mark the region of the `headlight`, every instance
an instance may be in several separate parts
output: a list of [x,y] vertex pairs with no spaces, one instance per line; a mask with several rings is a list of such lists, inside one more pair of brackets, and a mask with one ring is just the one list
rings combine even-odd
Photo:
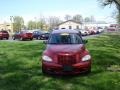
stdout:
[[87,61],[91,59],[91,56],[89,55],[85,55],[82,59],[82,61]]
[[46,61],[51,62],[52,60],[49,56],[43,55],[42,58],[45,62]]

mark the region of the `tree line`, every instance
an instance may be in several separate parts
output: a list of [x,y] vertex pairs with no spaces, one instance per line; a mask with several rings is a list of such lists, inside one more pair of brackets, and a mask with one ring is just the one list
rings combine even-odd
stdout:
[[[20,31],[22,29],[27,29],[31,30],[34,29],[38,29],[47,30],[55,28],[56,26],[62,22],[63,22],[59,17],[53,16],[52,16],[47,19],[43,17],[41,18],[40,16],[40,19],[34,20],[36,21],[30,20],[27,24],[27,25],[24,24],[24,20],[23,17],[19,16],[15,16],[13,17],[14,16],[10,17],[11,22],[12,20],[13,26],[13,30],[16,31]],[[120,25],[120,0],[98,0],[98,1],[100,5],[106,7],[104,6],[111,5],[115,5],[117,10],[117,15],[113,15],[116,16],[118,22]],[[73,16],[69,15],[65,15],[64,19],[67,21],[68,20],[73,20],[77,22],[94,22],[96,21],[94,17],[94,16],[87,17],[83,18],[83,16],[79,14]]]
[[[48,18],[47,19],[43,17],[38,18],[40,19],[35,18],[35,20],[32,20],[28,21],[27,25],[25,25],[23,17],[19,16],[13,16],[11,17],[10,18],[11,22],[12,20],[13,26],[13,30],[14,32],[19,31],[22,29],[27,29],[31,30],[36,29],[46,30],[50,30],[57,27],[57,25],[61,23],[62,22],[64,21],[59,18],[60,17],[52,16],[51,16]],[[69,20],[73,20],[77,22],[95,22],[95,20],[94,16],[87,17],[83,18],[83,16],[79,14],[73,16],[66,14],[68,15],[65,15],[64,19],[65,21]]]

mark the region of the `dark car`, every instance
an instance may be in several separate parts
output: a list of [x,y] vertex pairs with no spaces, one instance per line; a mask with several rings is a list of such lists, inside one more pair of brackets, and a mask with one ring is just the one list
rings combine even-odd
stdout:
[[33,34],[33,38],[38,39],[40,39],[40,37],[43,33],[43,32],[39,30],[40,31],[34,31]]
[[51,33],[49,38],[47,42],[46,43],[47,45],[45,51],[43,52],[42,59],[42,71],[43,73],[56,74],[77,74],[85,72],[83,73],[89,73],[91,70],[91,56],[88,51],[85,47],[85,43],[88,41],[82,39],[82,37],[80,33],[78,32],[80,31],[72,30],[67,30],[63,29],[65,30],[55,30]]
[[9,38],[9,33],[6,31],[0,31],[0,38],[1,40],[5,38],[6,39],[8,40]]
[[39,39],[43,40],[47,40],[49,37],[50,33],[44,33],[40,35],[39,38]]
[[17,39],[21,40],[25,40],[28,39],[33,40],[33,34],[27,31],[22,31],[20,32],[16,32],[13,36],[13,40]]

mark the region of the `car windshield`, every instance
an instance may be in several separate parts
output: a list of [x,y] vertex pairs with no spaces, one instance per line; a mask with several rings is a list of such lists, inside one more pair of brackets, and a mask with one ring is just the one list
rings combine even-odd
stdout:
[[82,40],[80,36],[78,35],[80,34],[51,34],[49,40],[48,39],[48,44],[82,44]]
[[15,34],[20,34],[20,32],[16,32]]
[[40,31],[34,31],[33,34],[42,34],[44,32]]
[[1,32],[5,33],[9,33],[6,31],[1,31]]

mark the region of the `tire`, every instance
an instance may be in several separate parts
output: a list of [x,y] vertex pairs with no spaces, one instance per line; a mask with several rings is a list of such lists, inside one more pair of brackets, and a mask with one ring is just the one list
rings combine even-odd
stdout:
[[47,74],[47,73],[44,69],[42,65],[42,72],[43,74]]
[[13,41],[14,40],[17,38],[13,37]]
[[0,38],[0,40],[3,40],[3,38]]
[[39,37],[36,37],[36,40],[39,40]]
[[91,73],[91,68],[89,68],[88,71],[87,71],[83,74],[87,74]]
[[33,38],[29,39],[32,40],[33,40]]
[[8,37],[5,39],[8,40],[10,38]]

